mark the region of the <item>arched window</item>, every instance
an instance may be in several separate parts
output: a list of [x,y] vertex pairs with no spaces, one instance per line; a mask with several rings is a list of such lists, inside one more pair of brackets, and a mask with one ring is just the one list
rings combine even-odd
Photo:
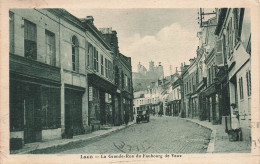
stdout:
[[76,36],[73,36],[72,39],[72,70],[76,72],[79,72],[79,45],[78,40]]

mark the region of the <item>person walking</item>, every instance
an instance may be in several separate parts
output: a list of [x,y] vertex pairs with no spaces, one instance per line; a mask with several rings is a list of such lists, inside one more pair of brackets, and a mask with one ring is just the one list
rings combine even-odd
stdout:
[[124,118],[125,124],[127,127],[129,120],[129,113],[127,109],[126,109],[124,113]]
[[231,140],[234,141],[242,140],[241,130],[240,126],[239,117],[239,112],[237,108],[236,109],[236,104],[232,103],[231,106],[231,131],[229,133],[231,137]]

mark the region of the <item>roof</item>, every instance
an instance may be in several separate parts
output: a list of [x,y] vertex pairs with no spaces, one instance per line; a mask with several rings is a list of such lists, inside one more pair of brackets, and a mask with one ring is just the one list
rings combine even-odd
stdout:
[[48,11],[64,19],[68,22],[79,28],[84,31],[90,31],[101,43],[105,48],[111,51],[112,51],[110,47],[105,41],[102,37],[102,33],[94,26],[95,25],[89,22],[84,19],[80,19],[76,17],[67,11],[68,10],[57,8],[53,8],[51,9],[45,9]]

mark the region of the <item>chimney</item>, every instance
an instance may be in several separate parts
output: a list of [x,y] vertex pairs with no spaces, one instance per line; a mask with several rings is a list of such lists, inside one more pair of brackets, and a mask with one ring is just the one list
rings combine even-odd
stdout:
[[189,59],[191,65],[193,63],[195,59],[194,58],[190,58],[192,59]]
[[91,22],[93,25],[94,20],[93,16],[86,16],[86,21]]

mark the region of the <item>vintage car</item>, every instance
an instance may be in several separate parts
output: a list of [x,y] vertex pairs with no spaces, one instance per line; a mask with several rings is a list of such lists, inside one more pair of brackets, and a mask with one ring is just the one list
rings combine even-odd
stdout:
[[138,112],[137,110],[136,123],[139,123],[144,121],[149,122],[149,111],[147,110],[139,110]]

